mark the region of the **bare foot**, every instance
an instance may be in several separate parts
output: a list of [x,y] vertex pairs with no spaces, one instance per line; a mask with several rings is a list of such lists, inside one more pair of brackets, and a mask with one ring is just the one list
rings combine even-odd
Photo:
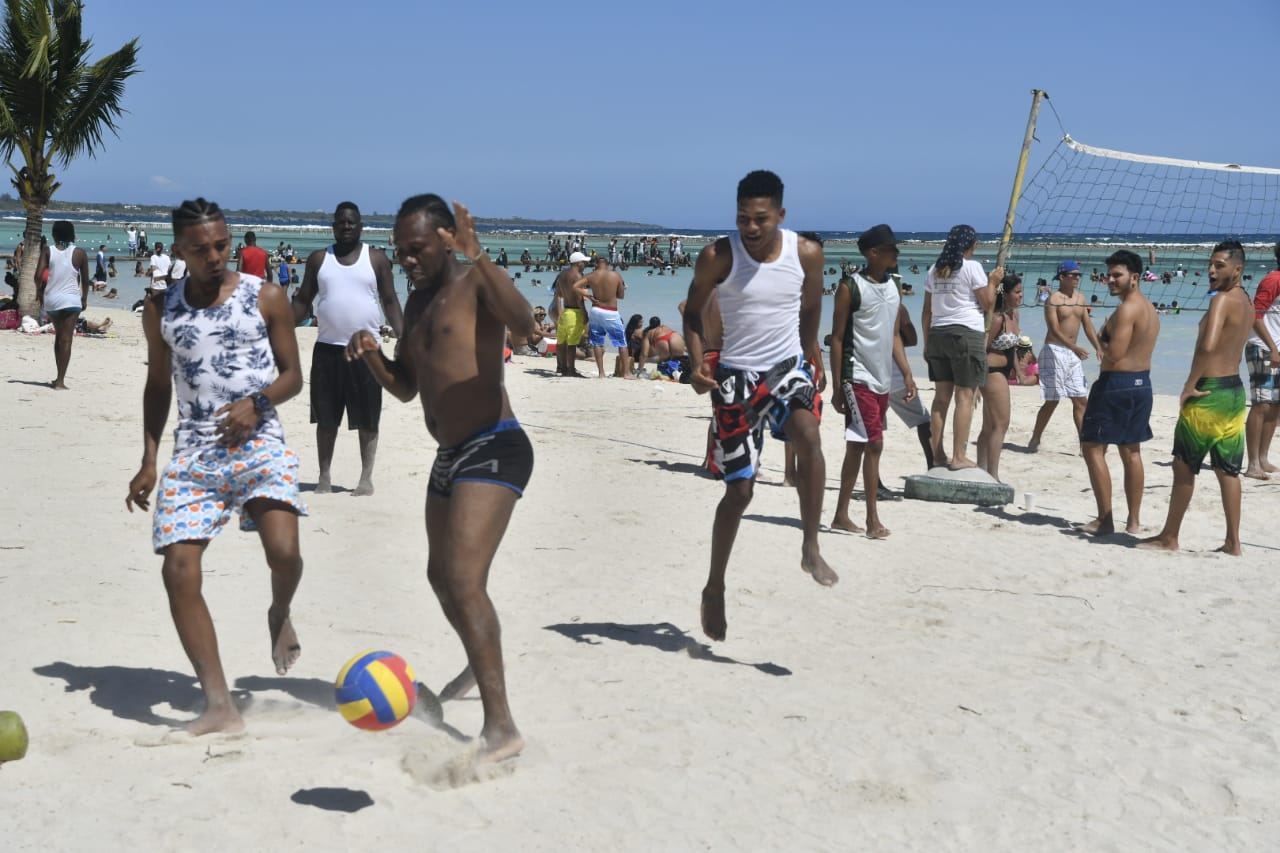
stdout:
[[473,761],[477,765],[495,763],[510,759],[520,754],[524,745],[523,739],[519,732],[513,727],[508,731],[492,734],[482,733],[478,742],[479,748]]
[[1125,528],[1125,532],[1130,535],[1136,536],[1142,532],[1141,524],[1136,521],[1128,521]]
[[802,569],[811,575],[815,581],[824,586],[833,586],[838,580],[838,576],[825,561],[815,548],[814,552],[808,556],[802,555]]
[[233,704],[215,709],[211,708],[187,725],[185,729],[190,735],[197,736],[217,732],[233,733],[244,731],[245,727],[244,721]]
[[704,633],[713,640],[721,641],[725,639],[727,627],[726,622],[723,590],[714,590],[707,586],[702,592],[701,621]]
[[638,378],[633,375],[629,374],[624,374],[620,377],[625,380],[634,380]]
[[868,526],[866,534],[867,538],[874,539],[887,539],[890,535],[890,530],[878,522],[874,523],[868,522]]
[[1260,466],[1264,472],[1275,473],[1280,472],[1280,468],[1277,467],[1269,462],[1270,461],[1262,461]]
[[331,493],[332,489],[330,476],[326,474],[322,474],[319,478],[315,490],[315,494],[326,494]]
[[464,668],[461,672],[442,689],[439,695],[440,701],[448,701],[458,699],[464,696],[476,686],[476,680],[469,666]]
[[1243,556],[1239,542],[1232,543],[1228,541],[1224,543],[1224,545],[1214,550],[1217,552],[1235,556]]
[[1034,453],[1038,452],[1040,441],[1039,439],[1033,437],[1028,443],[1026,450],[1029,453]]
[[1109,513],[1104,516],[1099,517],[1081,527],[1082,532],[1092,536],[1108,535],[1114,533],[1114,524],[1112,515]]
[[277,675],[285,675],[290,667],[296,662],[300,655],[300,644],[292,626],[287,612],[278,613],[274,605],[268,612],[269,631],[272,645],[272,658],[276,668]]
[[1136,544],[1136,548],[1144,550],[1153,550],[1178,551],[1178,540],[1161,534],[1157,536],[1142,540]]
[[51,382],[51,388],[54,390],[68,390],[68,386],[66,385],[64,381],[56,381]]
[[830,524],[831,528],[842,530],[853,533],[863,533],[864,529],[859,526],[848,517],[835,517]]
[[1263,469],[1261,465],[1256,466],[1252,466],[1243,472],[1243,476],[1260,480],[1269,480],[1270,478],[1269,473]]
[[783,483],[784,487],[795,487],[795,482],[793,478],[784,476]]
[[953,471],[974,468],[978,467],[975,462],[965,457],[958,457],[947,463],[948,469]]
[[362,479],[357,486],[352,492],[353,496],[366,496],[374,494],[374,487],[370,479]]

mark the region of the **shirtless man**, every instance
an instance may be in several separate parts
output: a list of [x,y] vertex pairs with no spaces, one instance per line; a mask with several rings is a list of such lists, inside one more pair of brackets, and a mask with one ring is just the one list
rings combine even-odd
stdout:
[[1244,463],[1245,390],[1238,374],[1244,347],[1253,329],[1254,306],[1240,283],[1246,258],[1240,242],[1228,239],[1215,246],[1209,264],[1208,276],[1212,298],[1200,325],[1190,373],[1180,396],[1180,413],[1174,436],[1173,486],[1165,526],[1158,536],[1140,542],[1138,548],[1178,550],[1180,526],[1194,492],[1195,478],[1207,455],[1219,482],[1226,524],[1226,539],[1219,551],[1240,556],[1241,483],[1239,477]]
[[625,297],[625,284],[619,273],[610,269],[607,259],[602,256],[595,259],[596,270],[576,281],[574,288],[578,295],[590,299],[592,303],[589,313],[589,340],[598,370],[599,378],[605,378],[604,353],[606,337],[611,346],[617,347],[622,369],[621,378],[633,380],[631,357],[618,307],[619,301]]
[[298,495],[298,458],[286,445],[276,406],[300,393],[302,377],[292,317],[284,291],[228,269],[232,241],[219,206],[200,197],[173,210],[174,247],[188,262],[188,276],[166,292],[144,302],[143,325],[149,352],[143,404],[144,450],[141,466],[129,485],[125,506],[149,509],[149,495],[157,485],[156,459],[175,384],[178,398],[173,457],[161,477],[152,531],[154,552],[164,555],[162,574],[174,623],[203,691],[207,709],[186,728],[193,734],[243,730],[244,723],[231,698],[220,660],[213,623],[202,593],[202,559],[206,548],[235,511],[241,515],[240,529],[258,531],[271,575],[272,602],[267,614],[274,671],[283,676],[299,656],[300,648],[290,621],[290,605],[303,571],[297,517],[307,512]]
[[557,373],[562,376],[583,377],[576,369],[577,348],[581,343],[587,329],[587,318],[583,292],[576,287],[579,280],[583,278],[583,272],[590,259],[582,252],[573,252],[570,256],[568,265],[557,277],[554,284],[557,311],[553,311],[556,316],[557,329],[556,338]]
[[362,219],[358,206],[348,200],[336,205],[332,223],[333,245],[312,252],[306,261],[302,283],[291,298],[295,323],[301,324],[314,312],[317,328],[309,381],[311,422],[316,425],[318,468],[317,495],[331,492],[331,463],[345,410],[348,428],[357,430],[362,473],[352,496],[373,495],[372,477],[376,456],[382,406],[382,389],[362,362],[348,363],[344,355],[348,341],[356,330],[365,329],[377,334],[385,321],[394,336],[400,335],[403,317],[389,258],[362,241]]
[[[798,455],[797,478],[803,534],[801,568],[826,587],[839,579],[821,555],[817,537],[825,487],[825,467],[819,435],[820,393],[825,386],[818,337],[822,300],[824,258],[820,245],[780,227],[785,217],[782,182],[774,173],[762,170],[750,173],[738,184],[736,231],[700,251],[683,313],[692,369],[691,383],[697,392],[711,391],[717,426],[717,461],[724,472],[725,493],[716,510],[713,526],[709,577],[702,593],[701,621],[704,632],[715,641],[726,638],[724,590],[727,565],[743,513],[751,501],[766,422],[776,438],[797,443]],[[718,291],[725,340],[717,368],[704,360],[702,313],[710,295]]]
[[[355,331],[347,349],[347,359],[366,361],[378,382],[403,402],[421,396],[427,430],[439,445],[427,488],[428,577],[445,614],[464,645],[469,667],[442,692],[442,698],[453,698],[478,683],[484,717],[476,763],[497,761],[517,755],[524,745],[508,706],[497,613],[486,589],[491,562],[533,469],[533,449],[514,415],[503,383],[503,343],[506,329],[524,337],[536,330],[531,308],[509,277],[483,253],[468,209],[456,201],[452,212],[440,196],[429,194],[408,198],[398,211],[393,232],[397,258],[415,285],[406,305],[404,335],[398,340],[395,360],[384,357],[379,338],[367,330]],[[460,252],[473,264],[461,265],[454,253]]]
[[1100,334],[1100,374],[1089,393],[1081,430],[1082,450],[1098,509],[1097,517],[1082,528],[1086,534],[1105,535],[1115,532],[1112,508],[1112,482],[1105,458],[1107,445],[1117,445],[1124,472],[1124,488],[1128,511],[1126,533],[1140,533],[1140,512],[1145,478],[1139,443],[1152,439],[1150,420],[1153,396],[1149,370],[1160,324],[1156,309],[1141,289],[1142,258],[1129,250],[1119,250],[1106,259],[1109,294],[1120,299],[1120,305],[1104,324]]
[[1087,400],[1087,384],[1084,377],[1082,361],[1088,358],[1089,352],[1076,344],[1082,325],[1088,340],[1096,352],[1101,351],[1100,343],[1090,320],[1084,295],[1078,290],[1081,274],[1078,262],[1064,259],[1059,265],[1055,280],[1060,281],[1059,288],[1045,303],[1046,337],[1039,359],[1041,392],[1043,404],[1037,415],[1028,450],[1033,453],[1038,449],[1045,429],[1061,398],[1066,396],[1071,400],[1077,435],[1081,427]]

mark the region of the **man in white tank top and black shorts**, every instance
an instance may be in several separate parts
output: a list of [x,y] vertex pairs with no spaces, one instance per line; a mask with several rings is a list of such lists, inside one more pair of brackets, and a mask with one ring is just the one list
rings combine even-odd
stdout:
[[331,492],[330,466],[344,410],[347,415],[348,429],[358,429],[362,470],[360,480],[353,492],[356,496],[373,494],[372,473],[375,460],[382,402],[382,388],[362,361],[347,362],[345,349],[353,334],[364,329],[378,337],[384,319],[398,338],[402,327],[402,310],[394,289],[392,267],[386,255],[361,242],[362,222],[358,206],[346,200],[335,209],[333,224],[334,245],[311,253],[306,262],[303,280],[292,301],[295,323],[301,323],[314,311],[318,328],[310,375],[311,422],[316,424],[319,471],[316,493]]
[[[820,245],[780,226],[785,216],[782,182],[775,173],[759,170],[749,174],[738,184],[736,232],[704,248],[698,257],[685,308],[685,334],[692,366],[691,383],[699,393],[711,392],[716,424],[715,460],[723,474],[727,491],[717,507],[713,530],[710,574],[702,595],[702,628],[711,639],[724,640],[726,629],[724,594],[725,573],[740,521],[752,497],[766,423],[777,439],[794,442],[797,455],[797,488],[804,532],[801,567],[819,583],[828,587],[839,579],[821,556],[817,538],[825,486],[825,467],[820,440],[821,391],[825,385],[818,339],[822,299],[824,256]],[[704,361],[701,313],[712,293],[718,294],[724,339],[718,367]]]

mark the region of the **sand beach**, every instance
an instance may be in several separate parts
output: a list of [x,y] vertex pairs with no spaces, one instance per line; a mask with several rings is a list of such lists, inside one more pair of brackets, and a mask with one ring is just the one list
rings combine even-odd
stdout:
[[[1035,388],[1013,389],[1012,423],[1000,473],[1015,489],[1017,503],[996,509],[905,500],[880,505],[889,540],[826,531],[821,547],[842,580],[826,590],[800,572],[797,498],[782,482],[782,447],[772,441],[728,571],[728,640],[707,642],[697,622],[713,509],[723,487],[698,472],[710,403],[678,383],[552,379],[553,361],[517,357],[507,374],[513,406],[535,445],[536,471],[494,563],[490,589],[501,617],[511,706],[528,744],[522,757],[481,780],[464,769],[469,738],[480,729],[480,702],[466,697],[377,735],[350,728],[332,706],[332,680],[346,659],[367,648],[395,650],[436,690],[465,663],[425,578],[424,489],[435,449],[417,405],[386,399],[373,497],[351,496],[359,468],[355,437],[339,436],[333,495],[304,494],[312,513],[300,523],[306,571],[293,608],[303,656],[288,677],[274,675],[265,625],[269,577],[256,539],[229,526],[207,552],[205,592],[217,626],[224,665],[249,727],[245,736],[187,739],[171,729],[193,715],[200,694],[170,620],[146,514],[126,512],[123,498],[140,456],[146,350],[139,320],[126,310],[92,307],[87,316],[113,318],[112,338],[76,338],[65,392],[51,391],[53,337],[0,332],[7,472],[0,503],[0,708],[21,712],[32,735],[27,758],[0,767],[0,832],[5,850],[439,849],[444,850],[1270,850],[1280,832],[1280,667],[1274,574],[1280,552],[1280,481],[1243,481],[1242,559],[1217,555],[1224,527],[1215,478],[1201,474],[1177,554],[1139,552],[1128,535],[1088,539],[1071,526],[1092,519],[1095,504],[1065,409],[1055,416],[1039,454],[1022,453],[1040,399]],[[1176,398],[1158,395],[1146,457],[1145,528],[1158,531],[1168,505]],[[892,420],[881,471],[890,488],[923,468],[916,437]],[[315,440],[304,393],[280,408],[289,442],[303,457],[303,483],[315,484]],[[834,507],[844,428],[830,408],[822,426],[828,481],[825,521]],[[305,376],[315,329],[298,329]],[[1122,514],[1118,459],[1109,455]]]

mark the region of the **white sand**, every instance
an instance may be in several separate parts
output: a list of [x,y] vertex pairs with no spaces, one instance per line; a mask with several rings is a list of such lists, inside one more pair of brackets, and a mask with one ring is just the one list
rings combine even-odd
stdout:
[[[117,340],[76,339],[65,394],[38,386],[53,376],[52,336],[0,335],[8,380],[0,385],[9,463],[0,502],[0,707],[22,713],[33,736],[28,758],[0,768],[0,835],[5,849],[115,849],[782,850],[1012,850],[1273,849],[1280,834],[1279,667],[1275,576],[1280,483],[1244,482],[1243,559],[1218,556],[1223,522],[1215,478],[1202,474],[1177,555],[1137,552],[1124,535],[1092,542],[1069,529],[1094,515],[1085,467],[1072,448],[1068,408],[1060,408],[1039,455],[1005,452],[1002,478],[1036,496],[1034,513],[908,501],[882,504],[889,541],[824,532],[821,545],[842,581],[824,590],[800,571],[797,499],[780,484],[781,452],[773,442],[729,570],[727,643],[705,644],[697,622],[713,510],[722,486],[696,475],[710,405],[683,385],[541,378],[551,362],[524,358],[508,373],[513,404],[536,446],[537,469],[494,564],[491,587],[503,624],[511,704],[529,745],[511,773],[452,789],[448,766],[467,746],[417,718],[381,735],[351,729],[332,708],[330,681],[350,655],[375,646],[397,651],[436,689],[461,668],[464,655],[427,586],[422,504],[434,448],[417,405],[386,401],[374,497],[312,496],[301,539],[307,570],[293,611],[304,654],[288,679],[272,674],[265,621],[269,578],[255,537],[228,528],[206,553],[207,591],[229,680],[243,689],[248,735],[170,743],[169,724],[190,718],[199,693],[171,624],[145,514],[125,512],[123,497],[140,455],[145,348],[136,318],[115,311]],[[1175,399],[1157,400],[1143,521],[1155,532],[1167,508]],[[916,439],[894,420],[883,470],[888,485],[923,467]],[[313,483],[315,448],[305,394],[283,406],[285,428]],[[830,518],[843,448],[838,415],[824,422]],[[1039,398],[1035,389],[1016,390],[1010,443],[1024,445]],[[356,440],[344,432],[338,444],[334,483],[350,489],[359,470]],[[445,704],[446,725],[466,737],[480,730],[478,700]],[[301,790],[350,789],[321,803],[374,803],[352,814],[291,801]],[[1111,453],[1118,517],[1124,518],[1118,459]],[[300,329],[305,368],[313,335]]]

